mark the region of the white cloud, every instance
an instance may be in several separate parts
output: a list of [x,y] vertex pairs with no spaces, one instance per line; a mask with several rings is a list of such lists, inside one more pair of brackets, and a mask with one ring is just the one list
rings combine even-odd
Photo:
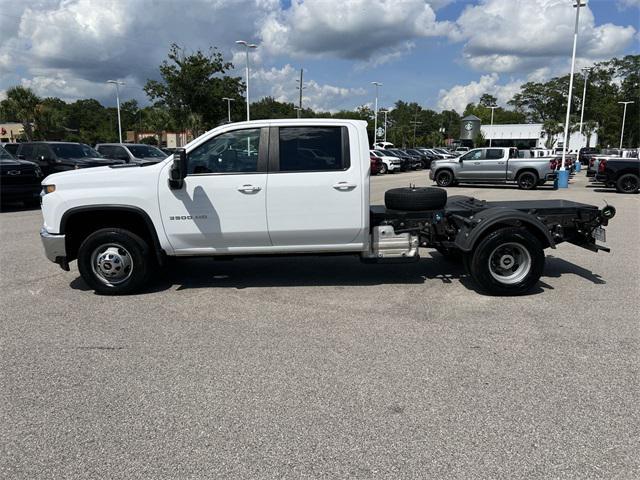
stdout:
[[[270,96],[278,101],[298,104],[299,94],[296,81],[299,77],[299,70],[288,64],[279,69],[274,67],[269,69],[260,68],[251,72],[251,87],[258,97]],[[305,87],[303,91],[303,107],[326,111],[336,111],[342,108],[352,107],[354,98],[361,97],[367,93],[363,88],[356,89],[340,87],[328,84],[320,84],[313,80],[303,80]]]
[[[457,28],[452,30],[449,36],[453,41],[464,41],[463,57],[470,66],[480,71],[497,72],[527,72],[553,64],[559,68],[565,68],[571,53],[576,11],[567,0],[534,0],[524,1],[502,0],[484,0],[478,5],[466,7],[456,22]],[[588,7],[581,9],[578,42],[578,57],[590,62],[609,58],[622,52],[632,42],[636,31],[633,26],[621,26],[610,24],[596,25],[592,11]]]
[[[273,54],[285,54],[293,56],[327,56],[368,61],[386,55],[388,59],[396,58],[402,47],[415,38],[441,36],[446,35],[452,26],[449,22],[437,22],[434,10],[431,5],[423,0],[352,0],[347,2],[332,0],[293,0],[290,8],[272,13],[266,19],[260,30],[260,36],[265,47]],[[438,2],[440,6],[446,2]]]
[[448,90],[440,90],[437,107],[442,110],[455,110],[461,114],[464,110],[468,103],[477,103],[482,94],[488,93],[496,97],[498,105],[505,106],[508,101],[520,90],[520,86],[523,82],[518,80],[514,80],[502,85],[498,84],[500,78],[498,74],[495,73],[481,76],[478,81],[473,81],[465,85],[456,85]]

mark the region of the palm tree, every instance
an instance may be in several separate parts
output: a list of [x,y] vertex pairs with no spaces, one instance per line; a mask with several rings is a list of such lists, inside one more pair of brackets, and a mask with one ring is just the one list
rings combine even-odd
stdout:
[[543,130],[546,135],[545,147],[548,149],[552,149],[556,142],[555,136],[563,131],[563,125],[554,120],[549,119],[544,122],[543,126]]
[[591,136],[596,132],[599,127],[598,123],[596,121],[592,120],[588,120],[583,123],[583,132],[586,137],[586,147],[590,146],[590,144]]
[[39,98],[31,89],[20,86],[15,86],[7,90],[6,94],[7,98],[2,103],[3,109],[9,117],[12,117],[22,124],[27,140],[31,141],[33,138],[33,125],[38,114],[38,106],[40,102]]

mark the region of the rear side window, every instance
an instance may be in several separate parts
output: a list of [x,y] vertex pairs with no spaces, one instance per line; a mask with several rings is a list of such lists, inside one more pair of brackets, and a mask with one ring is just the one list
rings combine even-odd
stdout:
[[346,128],[338,127],[310,127],[279,127],[279,172],[319,171],[344,170],[349,168],[349,161],[343,143],[343,132],[346,137]]
[[490,160],[491,159],[498,159],[502,158],[504,152],[500,149],[488,149],[486,152],[486,159]]

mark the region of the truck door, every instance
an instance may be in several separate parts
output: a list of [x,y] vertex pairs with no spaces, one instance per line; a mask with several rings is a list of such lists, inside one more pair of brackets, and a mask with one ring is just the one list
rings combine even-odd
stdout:
[[481,173],[482,161],[484,157],[484,151],[480,149],[475,149],[461,156],[459,160],[459,168],[456,173],[456,177],[461,180],[477,180]]
[[170,242],[177,253],[221,253],[264,248],[271,245],[268,234],[265,203],[266,195],[268,140],[268,128],[250,128],[225,132],[206,141],[188,151],[188,174],[181,189],[170,189],[167,185],[167,175],[161,175],[159,190],[160,207],[164,228]]
[[485,150],[485,157],[482,161],[482,179],[495,181],[496,180],[504,181],[506,179],[507,157],[508,149],[496,148],[490,148]]
[[[358,139],[355,134],[350,146],[348,128],[337,126],[284,126],[271,128],[270,135],[269,170],[267,185],[267,215],[270,237],[274,246],[289,247],[302,247],[311,251],[342,249],[349,244],[362,243],[364,196],[362,161],[358,155]],[[367,146],[360,146],[364,152],[368,150]]]

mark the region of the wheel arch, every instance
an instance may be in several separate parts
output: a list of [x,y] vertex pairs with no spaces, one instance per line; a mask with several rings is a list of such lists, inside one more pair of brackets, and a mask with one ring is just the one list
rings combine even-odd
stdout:
[[555,248],[556,243],[552,235],[546,225],[534,215],[516,210],[500,208],[491,208],[477,214],[469,222],[464,224],[456,236],[455,243],[458,248],[464,252],[468,252],[472,251],[480,240],[487,235],[501,228],[510,227],[523,227],[530,231],[541,243],[544,248]]
[[516,171],[515,176],[516,181],[520,175],[527,172],[532,173],[536,176],[538,180],[541,178],[539,172],[533,167],[522,167],[522,168]]
[[122,205],[91,205],[71,208],[63,214],[60,224],[60,233],[65,235],[66,248],[68,261],[75,259],[81,243],[88,235],[99,229],[109,227],[123,228],[132,232],[144,239],[153,250],[160,265],[164,262],[165,253],[161,247],[155,226],[149,215],[145,211],[138,207]]

